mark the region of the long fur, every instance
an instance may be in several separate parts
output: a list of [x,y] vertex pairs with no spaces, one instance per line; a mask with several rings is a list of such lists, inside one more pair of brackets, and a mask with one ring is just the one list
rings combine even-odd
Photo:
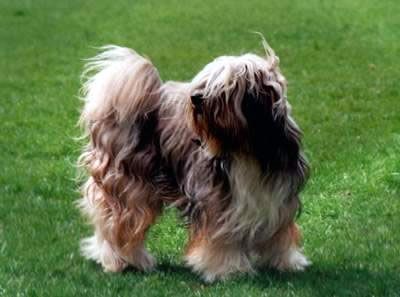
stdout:
[[89,141],[79,160],[80,166],[86,168],[90,176],[82,190],[81,208],[95,228],[94,236],[82,242],[82,251],[85,256],[102,264],[106,271],[120,271],[129,265],[145,270],[153,269],[155,261],[144,249],[145,233],[166,205],[177,206],[189,227],[189,241],[185,261],[208,281],[224,278],[234,272],[253,272],[253,264],[270,265],[282,270],[303,270],[309,263],[300,251],[299,242],[300,235],[294,220],[300,206],[299,193],[307,179],[308,166],[301,152],[301,132],[290,115],[290,107],[286,98],[286,81],[278,67],[279,59],[266,44],[266,58],[252,54],[220,57],[209,64],[190,82],[162,82],[156,69],[149,60],[126,48],[110,46],[88,63],[84,72],[86,79],[83,89],[84,106],[81,121]]

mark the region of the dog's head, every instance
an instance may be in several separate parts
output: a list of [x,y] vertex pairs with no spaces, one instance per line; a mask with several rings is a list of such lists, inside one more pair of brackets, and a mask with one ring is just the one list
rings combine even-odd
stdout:
[[281,168],[287,165],[288,159],[297,159],[300,152],[300,131],[290,115],[290,106],[286,98],[286,80],[278,68],[279,60],[270,48],[266,57],[262,57],[252,54],[247,54],[240,56],[224,56],[218,58],[206,66],[193,80],[191,84],[190,117],[193,128],[212,154],[219,155],[234,153],[253,154],[264,166]]

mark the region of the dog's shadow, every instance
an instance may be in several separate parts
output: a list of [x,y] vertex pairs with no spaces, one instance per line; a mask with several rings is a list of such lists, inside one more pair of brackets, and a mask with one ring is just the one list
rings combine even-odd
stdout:
[[[164,262],[159,264],[153,273],[158,274],[170,282],[175,282],[184,283],[189,287],[195,290],[213,290],[213,288],[222,285],[228,287],[253,286],[257,287],[263,291],[282,291],[289,296],[297,296],[296,291],[302,291],[307,292],[312,296],[319,296],[323,297],[330,296],[397,296],[395,292],[400,292],[400,275],[394,271],[373,271],[363,268],[351,268],[340,266],[328,266],[320,267],[315,265],[300,273],[284,273],[269,269],[259,269],[255,275],[244,275],[233,277],[229,280],[216,282],[210,284],[203,281],[188,268],[182,265],[174,264]],[[139,273],[134,269],[128,269],[126,273]]]
[[[394,271],[374,271],[363,268],[346,267],[337,265],[339,266],[311,266],[305,272],[297,273],[284,273],[273,270],[262,270],[249,281],[266,290],[274,288],[286,291],[291,296],[289,293],[296,295],[296,291],[303,291],[310,292],[310,296],[319,296],[323,297],[330,296],[397,296],[400,291],[400,280],[399,273]],[[239,282],[245,281],[244,279]]]

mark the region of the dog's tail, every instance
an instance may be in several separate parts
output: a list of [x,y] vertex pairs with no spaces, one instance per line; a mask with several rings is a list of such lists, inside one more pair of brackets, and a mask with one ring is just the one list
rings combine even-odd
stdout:
[[83,198],[80,203],[81,208],[93,222],[106,220],[107,213],[100,213],[104,206],[111,207],[118,212],[123,208],[123,203],[136,203],[135,197],[146,199],[146,185],[131,176],[135,173],[142,177],[150,176],[157,168],[157,152],[154,143],[160,95],[161,80],[157,70],[150,61],[130,49],[113,46],[103,47],[103,52],[88,61],[82,76],[85,80],[82,90],[82,96],[85,103],[81,115],[80,122],[86,132],[84,136],[89,138],[89,142],[84,149],[78,161],[78,167],[83,168],[89,173],[90,177],[82,189]]
[[159,89],[162,83],[157,70],[148,59],[141,56],[134,51],[128,48],[113,46],[104,46],[100,54],[90,59],[86,65],[82,76],[85,81],[82,90],[83,97],[85,104],[81,117],[81,123],[88,128],[95,122],[111,118],[120,124],[128,120],[131,123],[137,122],[138,118],[149,113],[155,109],[159,102]]

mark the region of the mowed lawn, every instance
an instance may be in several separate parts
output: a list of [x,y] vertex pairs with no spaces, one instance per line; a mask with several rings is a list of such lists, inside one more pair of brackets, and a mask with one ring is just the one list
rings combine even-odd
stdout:
[[[68,0],[60,1],[0,0],[0,296],[301,296],[400,296],[400,10],[399,0],[307,1],[273,0],[229,1],[180,1]],[[81,146],[73,139],[81,133],[76,125],[82,103],[78,100],[79,78],[84,59],[96,53],[95,47],[110,43],[132,47],[151,58],[160,70],[163,79],[189,80],[207,63],[219,55],[244,53],[250,51],[262,54],[261,41],[252,31],[262,32],[280,57],[281,67],[289,82],[288,96],[296,118],[304,132],[305,149],[312,165],[312,176],[302,195],[304,206],[299,222],[304,234],[304,248],[314,265],[302,274],[282,273],[269,270],[262,271],[255,276],[241,276],[228,281],[207,285],[183,266],[182,257],[186,239],[186,233],[176,213],[170,209],[150,232],[147,245],[159,262],[157,271],[146,274],[132,270],[121,274],[105,274],[98,265],[82,259],[79,253],[79,240],[92,233],[73,204],[79,197],[74,164]]]

